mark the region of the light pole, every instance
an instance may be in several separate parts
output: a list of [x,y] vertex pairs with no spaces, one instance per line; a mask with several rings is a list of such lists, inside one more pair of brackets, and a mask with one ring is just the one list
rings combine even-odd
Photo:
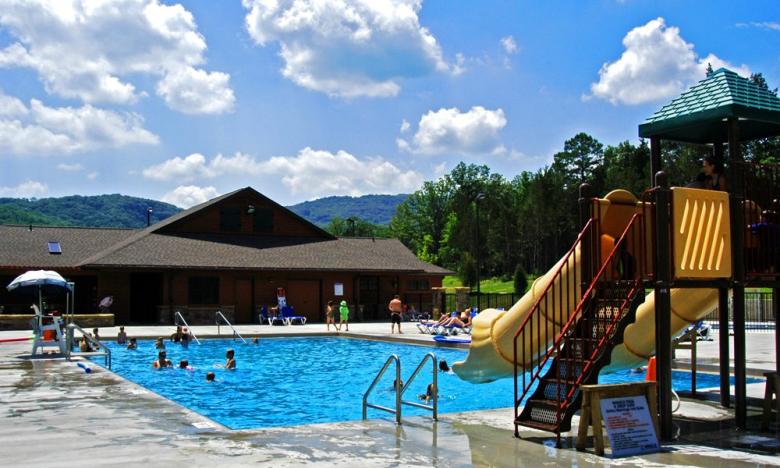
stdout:
[[478,193],[475,198],[476,210],[476,272],[477,294],[477,307],[478,311],[481,310],[481,296],[480,273],[481,267],[480,244],[480,201],[486,197],[484,193]]
[[147,227],[151,226],[150,225],[151,219],[151,215],[153,211],[154,210],[150,207],[148,207],[147,210]]

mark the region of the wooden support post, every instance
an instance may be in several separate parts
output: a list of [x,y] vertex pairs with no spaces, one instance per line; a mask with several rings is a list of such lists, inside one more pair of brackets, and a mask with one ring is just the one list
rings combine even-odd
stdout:
[[662,170],[661,143],[661,139],[658,137],[650,137],[651,165],[650,171],[651,177],[651,182],[650,186],[653,187],[657,186],[656,175],[658,172]]
[[733,288],[734,365],[735,383],[735,417],[737,429],[746,429],[747,412],[746,385],[745,299],[744,297],[745,283],[744,240],[745,224],[743,207],[744,197],[744,187],[741,166],[742,161],[739,138],[739,120],[731,117],[728,121],[728,137],[731,179],[729,185],[731,190],[730,198],[733,274],[734,283]]
[[731,404],[730,389],[730,355],[729,344],[730,340],[729,331],[729,320],[728,289],[723,287],[718,289],[719,293],[718,311],[719,309],[719,341],[720,389],[720,398],[721,406],[728,408]]
[[658,392],[658,405],[660,421],[660,429],[659,436],[661,440],[668,441],[673,438],[671,368],[671,293],[670,289],[671,279],[671,236],[670,229],[671,195],[668,185],[668,179],[665,173],[661,171],[656,174],[656,207],[655,212],[656,242],[657,248],[656,252],[655,315],[655,338]]

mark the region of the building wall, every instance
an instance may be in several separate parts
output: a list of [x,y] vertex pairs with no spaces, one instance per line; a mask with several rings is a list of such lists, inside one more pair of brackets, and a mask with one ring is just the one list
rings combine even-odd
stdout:
[[[255,234],[285,236],[324,237],[323,233],[295,216],[286,210],[280,208],[266,199],[250,193],[240,193],[215,205],[192,214],[181,221],[161,229],[159,233],[220,233],[220,212],[222,208],[229,207],[238,208],[241,214],[241,231],[231,231],[232,234]],[[257,210],[267,208],[273,210],[273,231],[255,233],[252,214],[247,213],[247,208],[251,205]]]

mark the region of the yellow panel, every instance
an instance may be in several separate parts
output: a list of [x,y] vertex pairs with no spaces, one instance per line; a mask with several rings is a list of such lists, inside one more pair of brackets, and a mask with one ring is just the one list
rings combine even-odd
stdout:
[[731,276],[731,251],[729,201],[727,192],[676,187],[672,188],[673,224],[674,274],[676,278],[702,279],[727,278]]

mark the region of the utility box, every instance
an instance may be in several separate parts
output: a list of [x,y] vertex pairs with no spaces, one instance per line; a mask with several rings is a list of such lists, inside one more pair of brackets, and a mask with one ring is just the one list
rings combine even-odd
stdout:
[[673,274],[676,279],[711,279],[730,278],[732,274],[731,239],[731,228],[729,206],[729,193],[722,191],[673,187],[672,192],[672,246],[674,255]]

